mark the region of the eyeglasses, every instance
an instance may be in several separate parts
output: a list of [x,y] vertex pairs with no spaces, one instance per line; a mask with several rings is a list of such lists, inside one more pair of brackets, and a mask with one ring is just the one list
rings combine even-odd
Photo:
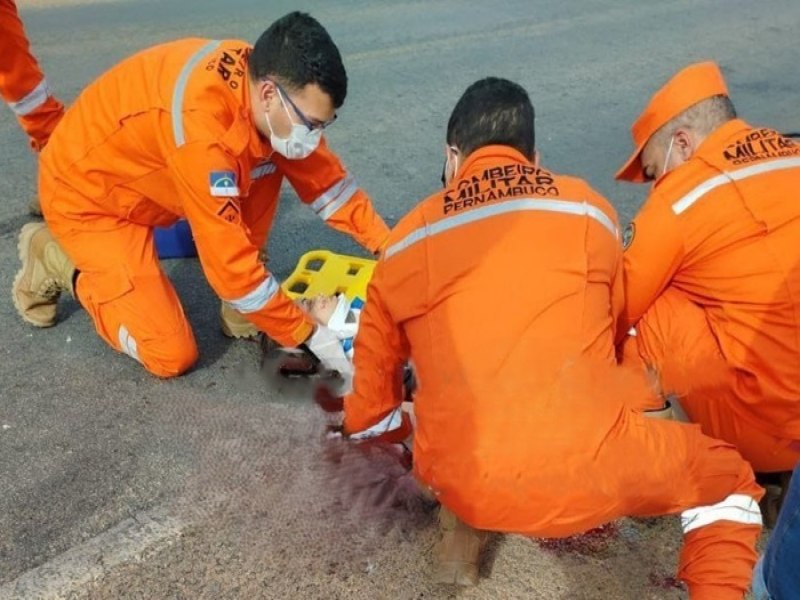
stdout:
[[284,87],[274,80],[268,79],[270,81],[274,84],[281,94],[286,100],[300,119],[304,126],[308,128],[311,131],[318,129],[324,130],[336,121],[338,117],[337,113],[329,120],[325,122],[322,122],[316,119],[311,119],[305,115],[299,107],[293,101]]

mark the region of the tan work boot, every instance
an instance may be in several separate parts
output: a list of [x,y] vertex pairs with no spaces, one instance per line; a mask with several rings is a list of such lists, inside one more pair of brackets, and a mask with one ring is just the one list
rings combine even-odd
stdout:
[[433,578],[436,583],[453,584],[465,586],[473,586],[478,584],[479,578],[479,571],[480,553],[488,538],[488,534],[472,528],[464,523],[442,505],[439,512],[439,523],[441,538],[436,547],[436,557],[437,563],[434,570]]
[[75,268],[73,264],[55,240],[44,223],[28,223],[22,227],[19,238],[18,249],[22,267],[15,277],[12,289],[13,302],[22,319],[36,327],[50,327],[56,323],[57,301],[63,291],[67,291],[74,296],[72,284]]
[[257,336],[259,332],[258,328],[249,321],[240,313],[231,307],[228,303],[223,301],[221,304],[220,313],[221,326],[223,334],[230,338],[251,338]]

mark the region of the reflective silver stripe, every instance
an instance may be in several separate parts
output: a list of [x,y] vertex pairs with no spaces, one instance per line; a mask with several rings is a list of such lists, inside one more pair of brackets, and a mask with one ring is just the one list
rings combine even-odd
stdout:
[[541,211],[568,214],[589,217],[597,221],[607,229],[614,237],[618,239],[618,231],[612,220],[602,210],[584,201],[552,200],[525,198],[482,207],[451,217],[442,220],[414,231],[385,250],[385,257],[388,258],[423,239],[463,225],[487,218],[514,212]]
[[681,523],[684,535],[695,529],[720,521],[729,521],[751,525],[762,525],[761,513],[758,504],[752,497],[741,494],[732,494],[717,504],[698,507],[684,511],[681,515]]
[[310,204],[311,208],[324,220],[328,219],[348,201],[352,198],[358,188],[357,184],[353,176],[348,175],[342,180],[335,184]]
[[360,440],[372,438],[400,428],[402,424],[402,408],[396,408],[380,421],[376,424],[362,431],[353,433],[349,435],[350,439]]
[[120,325],[118,332],[118,338],[121,347],[121,351],[141,363],[141,360],[139,356],[136,340],[130,335],[128,330],[124,325]]
[[219,46],[221,42],[216,40],[212,40],[201,47],[186,63],[177,78],[173,94],[171,110],[174,140],[177,147],[182,146],[185,142],[182,111],[184,94],[188,79],[192,71],[201,60]]
[[38,108],[45,103],[49,95],[49,87],[44,77],[41,82],[30,92],[23,98],[15,102],[9,102],[8,104],[12,111],[18,116],[26,116]]
[[275,163],[268,162],[259,165],[252,169],[250,175],[250,180],[256,180],[267,175],[274,173],[276,169]]
[[241,313],[250,313],[255,312],[261,309],[272,299],[279,289],[279,285],[275,279],[270,275],[257,287],[254,290],[242,297],[228,301],[231,307]]
[[789,158],[785,159],[778,159],[763,163],[720,174],[707,180],[700,184],[672,205],[673,212],[677,215],[684,212],[703,196],[717,187],[754,176],[769,172],[800,167],[800,158]]

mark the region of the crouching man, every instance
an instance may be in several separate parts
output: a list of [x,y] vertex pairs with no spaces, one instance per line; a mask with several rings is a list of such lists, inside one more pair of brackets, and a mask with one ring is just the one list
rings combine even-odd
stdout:
[[443,583],[477,584],[479,555],[487,530],[547,537],[571,536],[624,516],[681,515],[685,541],[678,572],[694,599],[742,599],[749,585],[761,523],[758,501],[763,492],[754,482],[752,470],[731,445],[704,436],[697,426],[646,418],[640,409],[658,402],[645,381],[615,364],[614,333],[623,302],[621,274],[622,251],[614,208],[582,180],[549,172],[534,160],[534,112],[526,91],[510,81],[489,77],[470,86],[454,108],[447,129],[445,189],[421,202],[394,228],[372,278],[355,343],[353,391],[345,399],[344,436],[375,424],[402,404],[402,368],[409,358],[416,370],[414,474],[440,500],[442,534],[435,577]]

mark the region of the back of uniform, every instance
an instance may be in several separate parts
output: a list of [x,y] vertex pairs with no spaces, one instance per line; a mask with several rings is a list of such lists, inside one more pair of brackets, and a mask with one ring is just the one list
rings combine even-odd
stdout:
[[[696,426],[648,419],[638,409],[658,398],[645,379],[615,365],[614,333],[623,302],[621,274],[622,252],[614,209],[583,181],[554,174],[536,165],[516,149],[524,144],[479,146],[467,155],[445,190],[423,201],[392,230],[385,252],[374,270],[355,343],[354,391],[345,398],[344,434],[372,426],[402,403],[402,368],[408,358],[416,370],[414,473],[445,507],[472,528],[553,537],[576,534],[625,515],[682,514],[686,542],[679,576],[688,583],[693,600],[742,600],[755,562],[754,543],[760,529],[759,490],[750,469],[731,446],[703,436]],[[504,89],[510,87],[490,78],[469,89]],[[470,127],[483,122],[481,113],[470,113]],[[508,108],[492,96],[480,108],[493,103]],[[453,552],[450,561],[465,560]]]
[[[800,147],[773,130],[753,128],[737,118],[721,126],[706,139],[691,160],[659,180],[632,226],[634,234],[625,253],[627,305],[619,332],[636,323],[640,333],[636,340],[646,360],[659,367],[666,390],[681,395],[691,418],[703,424],[708,433],[736,442],[759,470],[790,469],[795,459],[785,448],[769,457],[762,451],[773,444],[754,438],[748,442],[749,428],[783,439],[800,439],[800,291],[800,151]],[[741,433],[730,431],[718,411],[726,411],[741,422]]]
[[[489,147],[476,152],[465,165],[462,178],[444,192],[426,200],[395,228],[376,277],[380,280],[380,292],[393,319],[402,326],[410,345],[420,384],[415,406],[421,422],[416,436],[429,450],[419,456],[418,469],[427,476],[427,470],[473,473],[484,468],[472,462],[493,458],[466,451],[456,465],[440,461],[460,445],[528,444],[527,440],[495,439],[495,435],[509,436],[507,429],[492,419],[511,420],[533,409],[543,412],[547,407],[536,406],[531,395],[538,388],[551,385],[565,364],[584,357],[605,368],[613,364],[613,312],[608,299],[621,291],[615,278],[622,253],[617,240],[615,211],[582,181],[556,175],[530,164],[509,148]],[[611,409],[595,429],[588,427],[586,433],[590,437],[617,418]]]

